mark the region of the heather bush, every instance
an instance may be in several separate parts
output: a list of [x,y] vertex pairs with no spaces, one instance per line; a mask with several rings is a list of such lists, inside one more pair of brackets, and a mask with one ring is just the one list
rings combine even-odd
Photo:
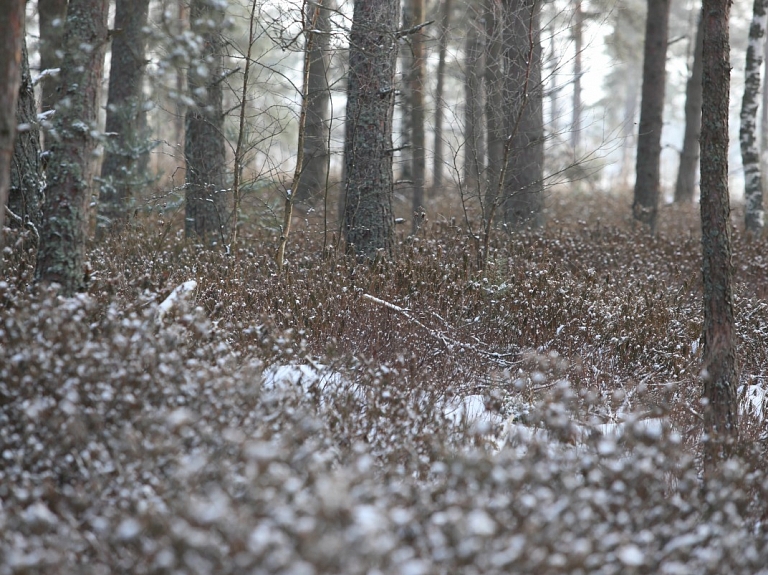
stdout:
[[[698,242],[693,211],[663,211],[656,237],[631,229],[616,206],[554,198],[547,230],[494,235],[489,262],[482,268],[465,229],[449,218],[425,225],[416,238],[403,238],[394,261],[356,262],[338,252],[311,223],[297,229],[285,271],[278,276],[273,262],[274,232],[251,230],[232,257],[184,242],[171,221],[136,220],[126,234],[91,249],[89,291],[69,300],[30,285],[28,245],[6,254],[8,275],[0,284],[0,574],[31,573],[558,573],[768,573],[764,413],[768,309],[764,302],[764,241],[735,237],[742,382],[742,441],[735,457],[707,477],[702,472],[698,370],[701,322]],[[187,280],[196,280],[196,291],[158,314],[158,305]]]

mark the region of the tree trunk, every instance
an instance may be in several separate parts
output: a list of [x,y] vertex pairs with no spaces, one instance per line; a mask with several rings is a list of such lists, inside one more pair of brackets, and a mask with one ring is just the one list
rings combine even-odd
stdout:
[[[412,73],[410,79],[411,86],[412,142],[412,175],[413,183],[412,187],[413,195],[412,211],[413,215],[412,226],[412,231],[416,232],[423,221],[422,215],[424,208],[425,166],[425,121],[424,98],[425,72],[425,54],[424,45],[425,35],[423,29],[412,34],[411,38],[413,54]],[[414,25],[422,24],[425,20],[424,0],[410,0],[412,4],[412,14]]]
[[700,14],[696,33],[695,46],[691,74],[687,82],[685,112],[685,132],[674,198],[675,203],[691,203],[695,195],[696,180],[700,149],[702,90],[702,76],[703,64],[702,60],[703,38],[703,20]]
[[[40,50],[40,67],[42,71],[60,69],[62,64],[60,53],[64,38],[65,26],[67,15],[67,0],[38,0],[37,6],[39,16]],[[43,112],[53,110],[60,98],[58,91],[60,84],[60,74],[51,73],[46,75],[41,81],[41,107]],[[50,149],[51,145],[50,138],[46,138],[45,148]]]
[[482,84],[483,71],[485,63],[482,41],[482,31],[477,27],[482,26],[482,13],[468,23],[466,45],[465,101],[464,150],[464,186],[468,193],[475,194],[480,198],[480,179],[484,170],[484,160],[485,153],[483,131],[483,106],[484,102]]
[[398,20],[399,0],[356,0],[351,31],[345,142],[346,196],[344,220],[347,244],[359,255],[373,259],[379,249],[391,255],[394,245],[394,232],[392,172],[392,120],[395,86],[395,72],[397,53],[396,29]]
[[[411,76],[413,68],[413,53],[408,36],[400,40],[403,46],[399,54],[401,73],[398,102],[400,111],[400,125],[399,162],[400,174],[399,179],[407,183],[404,192],[409,193],[413,177],[412,121],[413,117],[412,113]],[[406,30],[411,28],[414,24],[411,0],[404,0],[402,4],[402,29]]]
[[504,152],[505,122],[503,74],[502,61],[503,29],[503,15],[500,5],[494,0],[486,0],[485,9],[485,30],[486,62],[484,74],[486,101],[485,106],[486,110],[487,138],[486,197],[483,216],[486,221],[494,209],[494,205],[502,198],[498,198]]
[[220,35],[220,30],[225,17],[224,9],[217,3],[207,0],[193,0],[190,6],[190,16],[191,30],[201,39],[202,49],[199,58],[205,69],[193,65],[188,72],[188,85],[190,97],[193,103],[186,112],[185,137],[186,181],[185,233],[187,238],[197,238],[210,245],[220,241],[224,243],[227,237],[228,199],[226,168],[226,145],[223,129],[224,118],[222,81],[223,73],[223,41]]
[[445,73],[450,26],[450,17],[452,6],[452,0],[442,0],[440,13],[441,17],[439,30],[437,79],[436,83],[435,98],[434,137],[433,178],[433,188],[437,190],[443,187],[443,170],[444,164],[443,147],[444,95]]
[[760,235],[764,226],[763,193],[760,165],[760,151],[757,130],[757,113],[760,95],[761,71],[765,43],[766,25],[768,18],[766,11],[767,0],[754,0],[752,21],[749,33],[745,71],[745,85],[741,110],[740,143],[745,180],[745,227],[748,232]]
[[[328,158],[328,135],[331,97],[328,79],[330,63],[330,43],[331,15],[336,5],[330,0],[324,0],[318,16],[315,28],[322,33],[314,35],[310,56],[310,62],[307,92],[308,96],[304,146],[304,167],[294,201],[312,203],[324,193],[326,187]],[[312,3],[307,3],[310,21],[315,8]]]
[[541,72],[542,58],[540,39],[540,18],[541,2],[537,0],[507,0],[505,53],[507,96],[509,100],[507,104],[506,131],[511,138],[504,182],[504,220],[516,228],[526,225],[539,226],[543,224],[543,172],[544,156],[543,145],[544,137]]
[[644,55],[642,96],[636,165],[636,178],[633,207],[633,214],[636,219],[648,225],[653,233],[655,230],[660,192],[660,162],[666,70],[666,57],[668,38],[668,23],[670,0],[648,0],[648,8]]
[[110,228],[119,232],[127,218],[129,204],[134,192],[147,178],[139,170],[140,159],[148,147],[144,116],[143,80],[146,63],[146,38],[143,30],[147,23],[149,0],[117,0],[114,26],[116,31],[113,36],[106,122],[107,142],[105,155],[101,171],[101,186],[99,202],[99,228],[104,231]]
[[60,92],[68,104],[58,106],[54,123],[55,135],[47,168],[47,183],[36,272],[37,281],[60,284],[63,295],[70,296],[83,287],[83,269],[88,208],[91,196],[90,184],[92,160],[97,143],[99,99],[108,35],[107,22],[109,0],[73,0],[69,3],[65,33]]
[[574,24],[573,28],[574,50],[573,72],[574,76],[573,85],[573,116],[571,130],[571,146],[575,159],[577,156],[581,138],[581,110],[582,106],[581,99],[582,56],[583,48],[583,19],[582,4],[581,0],[574,1]]
[[3,234],[4,219],[10,185],[10,174],[17,128],[16,112],[21,78],[22,49],[24,36],[25,4],[24,0],[0,0],[0,12],[3,16],[0,20],[0,210],[0,268],[2,267],[3,247],[4,247]]
[[41,175],[40,155],[41,151],[39,126],[37,118],[37,105],[29,66],[26,43],[24,41],[22,49],[22,75],[16,117],[17,124],[24,127],[16,136],[11,175],[11,182],[8,206],[13,213],[19,216],[24,223],[30,223],[38,229],[41,222],[41,205],[43,197],[43,179]]
[[705,465],[711,466],[728,453],[738,431],[736,335],[733,305],[729,192],[728,187],[728,117],[730,78],[729,43],[729,22],[730,0],[703,0],[704,26],[703,61],[703,117],[701,139],[701,197],[703,302],[704,312],[703,341],[703,394],[707,402],[704,412],[705,432],[708,438],[705,454]]

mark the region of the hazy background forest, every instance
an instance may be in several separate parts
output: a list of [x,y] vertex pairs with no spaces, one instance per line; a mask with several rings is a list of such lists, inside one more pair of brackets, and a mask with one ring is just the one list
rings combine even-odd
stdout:
[[3,207],[0,271],[0,573],[248,573],[425,575],[435,573],[768,573],[767,268],[761,175],[768,124],[764,79],[766,0],[731,5],[727,0],[283,0],[0,0],[0,76],[0,203]]

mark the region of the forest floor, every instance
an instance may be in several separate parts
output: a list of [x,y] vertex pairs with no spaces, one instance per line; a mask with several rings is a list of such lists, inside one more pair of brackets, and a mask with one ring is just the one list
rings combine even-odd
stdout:
[[[315,214],[297,218],[282,275],[274,265],[277,229],[247,224],[232,256],[184,241],[178,214],[140,216],[123,236],[90,248],[88,292],[67,300],[28,287],[34,269],[30,237],[16,236],[0,296],[0,573],[107,573],[119,571],[165,573],[504,573],[757,573],[768,564],[767,491],[763,412],[768,384],[768,253],[766,240],[745,237],[735,213],[733,244],[740,368],[741,442],[737,458],[703,482],[699,455],[702,301],[697,207],[663,206],[656,235],[630,221],[628,197],[551,194],[547,224],[543,230],[493,234],[488,264],[479,266],[478,247],[462,214],[430,213],[418,233],[410,237],[400,225],[396,257],[363,264],[346,257],[337,245],[338,231]],[[177,287],[193,279],[193,291],[167,300]]]

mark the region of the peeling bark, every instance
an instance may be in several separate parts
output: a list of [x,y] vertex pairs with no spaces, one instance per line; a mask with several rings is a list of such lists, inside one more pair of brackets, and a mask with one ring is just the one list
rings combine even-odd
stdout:
[[760,96],[761,73],[768,16],[766,12],[767,0],[753,0],[753,16],[750,28],[745,67],[745,84],[740,117],[740,143],[745,182],[745,226],[747,231],[756,234],[760,234],[764,226],[763,193],[760,163],[760,150],[757,129],[757,113]]

